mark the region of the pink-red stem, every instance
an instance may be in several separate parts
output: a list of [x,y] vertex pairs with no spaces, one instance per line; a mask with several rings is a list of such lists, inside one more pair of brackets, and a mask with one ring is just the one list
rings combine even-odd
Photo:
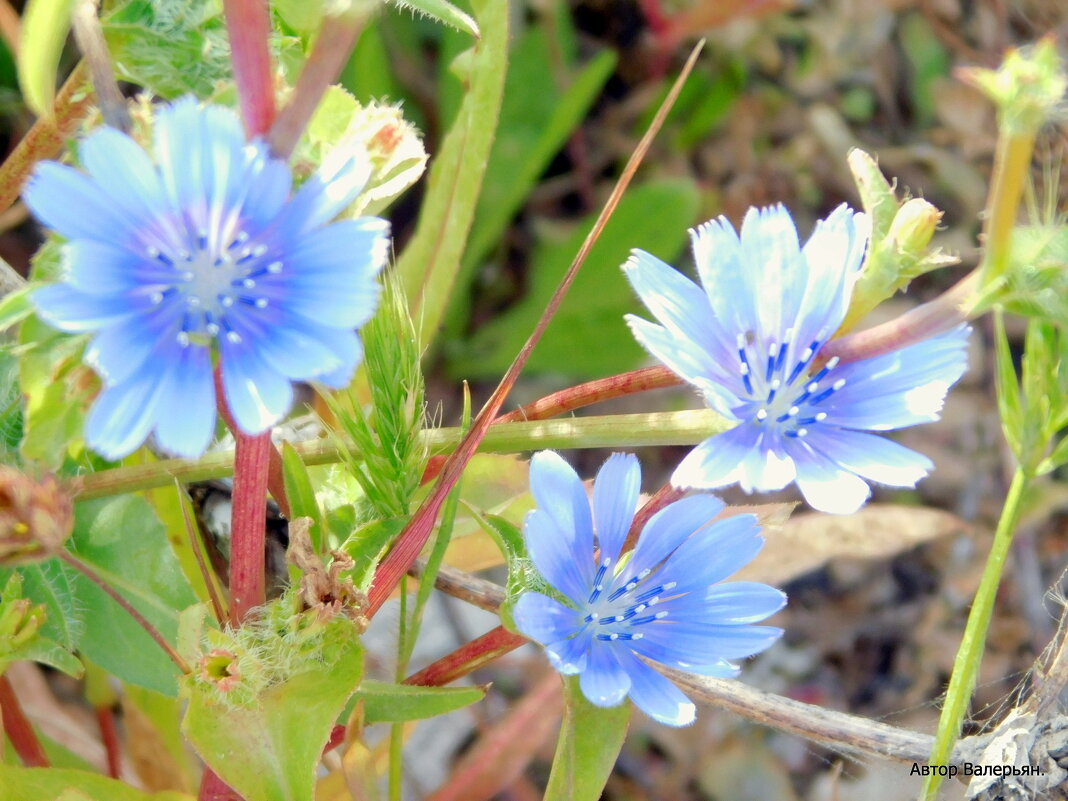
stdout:
[[270,430],[257,435],[247,435],[238,428],[234,432],[236,444],[232,515],[232,532],[229,588],[231,593],[230,623],[239,626],[251,609],[265,602],[265,542],[267,475],[271,448]]
[[520,635],[511,633],[502,626],[498,626],[454,651],[404,680],[403,684],[422,686],[441,686],[452,682],[478,669],[526,643],[527,639]]
[[232,65],[247,136],[253,138],[266,135],[275,121],[275,103],[273,77],[269,45],[271,31],[269,6],[267,0],[224,0],[224,13],[230,44]]
[[121,779],[121,746],[116,728],[113,710],[108,706],[99,706],[94,709],[106,755],[108,774],[111,778]]
[[23,764],[28,767],[49,767],[49,760],[31,724],[23,711],[12,686],[6,676],[0,675],[0,718],[2,718],[3,728]]

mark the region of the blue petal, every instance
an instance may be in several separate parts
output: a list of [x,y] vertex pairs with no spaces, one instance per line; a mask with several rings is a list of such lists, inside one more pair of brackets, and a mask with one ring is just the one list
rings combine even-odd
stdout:
[[339,330],[316,323],[298,315],[281,313],[269,306],[265,309],[232,309],[227,318],[231,326],[243,339],[253,343],[259,357],[275,371],[292,380],[312,380],[342,370],[351,375],[362,354],[362,349],[355,333],[349,330]]
[[870,223],[866,214],[854,212],[848,205],[842,203],[824,220],[819,221],[803,249],[804,262],[807,279],[802,288],[796,316],[794,344],[794,357],[816,339],[825,340],[841,323],[845,316],[864,257],[870,231]]
[[180,349],[167,373],[166,388],[162,396],[157,416],[156,441],[162,450],[183,458],[197,458],[203,454],[213,439],[216,419],[216,400],[209,349],[204,346],[191,345]]
[[616,649],[601,641],[593,641],[589,653],[587,664],[580,676],[580,686],[585,697],[593,704],[600,707],[611,707],[620,704],[626,696],[631,686],[630,678],[616,657]]
[[53,284],[35,290],[31,295],[37,313],[50,325],[62,331],[80,333],[99,329],[140,313],[140,309],[128,299],[117,297],[97,297],[86,295],[65,284]]
[[797,484],[807,502],[814,509],[835,514],[851,514],[857,511],[870,494],[870,488],[859,476],[842,468],[824,456],[809,447],[798,437],[786,443],[788,451],[794,460],[797,470]]
[[742,473],[742,464],[761,438],[762,428],[756,424],[744,423],[734,428],[705,440],[686,456],[673,473],[671,479],[672,486],[683,488],[701,488],[710,489],[728,485],[738,481]]
[[[788,211],[781,204],[763,209],[750,208],[744,219],[740,234],[743,268],[749,275],[747,280],[752,294],[746,301],[755,305],[759,326],[754,332],[759,342],[782,341],[787,330],[795,324],[800,301],[807,279],[807,265],[802,256],[796,228]],[[724,292],[726,287],[706,286],[709,293]],[[731,302],[740,302],[737,298],[731,297]],[[746,333],[744,328],[737,333]]]
[[642,626],[643,637],[634,648],[652,660],[670,666],[714,664],[721,660],[747,657],[766,649],[781,637],[782,630],[774,627],[750,625],[719,625],[696,622],[674,621],[670,617]]
[[80,171],[55,162],[46,161],[38,164],[22,193],[23,200],[39,220],[69,239],[88,238],[107,242],[132,240],[134,222],[113,205],[97,183]]
[[359,336],[355,336],[356,354],[351,364],[343,363],[338,369],[324,373],[316,378],[318,382],[330,388],[337,389],[343,389],[350,384],[355,374],[356,368],[363,359],[363,347]]
[[79,147],[79,156],[105,200],[130,221],[132,226],[160,225],[170,210],[157,169],[144,149],[127,135],[108,127],[101,127],[86,138]]
[[594,483],[593,504],[595,527],[602,560],[607,557],[616,563],[630,529],[636,509],[640,492],[641,472],[637,458],[630,454],[615,453],[611,455],[599,471]]
[[767,492],[781,489],[795,479],[796,471],[792,459],[786,454],[781,443],[782,439],[781,435],[760,425],[761,432],[740,463],[739,484],[747,492],[758,491]]
[[708,296],[696,285],[680,273],[652,255],[635,249],[623,269],[632,286],[648,309],[676,340],[682,340],[704,356],[701,361],[701,375],[731,386],[737,384],[738,373],[731,366],[737,366],[736,332],[726,333],[712,311]]
[[574,636],[583,625],[580,615],[576,610],[563,605],[554,599],[537,592],[525,592],[517,600],[513,609],[513,617],[517,627],[526,637],[543,644],[551,644]]
[[552,667],[559,672],[565,675],[573,675],[582,672],[586,668],[592,641],[592,636],[588,627],[584,627],[576,636],[551,643],[545,644],[546,653]]
[[144,441],[155,425],[159,406],[166,388],[163,378],[167,355],[163,353],[160,358],[149,361],[146,368],[124,383],[111,387],[106,387],[99,395],[88,414],[85,427],[86,442],[94,450],[110,460],[117,460],[136,450]]
[[719,372],[707,351],[697,344],[674,335],[665,328],[632,315],[626,315],[625,319],[635,338],[650,354],[686,381],[698,388],[715,411],[724,416],[733,417],[731,410],[737,405],[744,388],[740,373],[733,382],[721,384],[711,378]]
[[179,331],[180,319],[163,311],[155,314],[142,313],[116,322],[99,331],[93,338],[85,351],[84,360],[98,372],[109,386],[122,383],[139,371],[156,349],[161,339],[175,337]]
[[222,383],[228,407],[241,430],[250,435],[259,434],[280,420],[292,405],[294,394],[290,381],[273,370],[262,361],[254,350],[255,346],[246,340],[234,344],[225,336],[220,338]]
[[286,210],[282,228],[286,236],[295,236],[327,223],[353,202],[363,189],[369,179],[371,170],[369,157],[362,148],[343,145],[335,148],[325,159],[319,171],[305,182],[296,193]]
[[289,198],[292,184],[292,174],[287,163],[279,159],[272,158],[266,145],[260,141],[247,145],[255,151],[249,166],[248,191],[242,207],[242,215],[254,229],[264,228],[282,212]]
[[[524,537],[529,555],[541,574],[551,585],[580,606],[585,606],[592,588],[593,570],[592,536],[586,535],[577,536],[573,529],[562,529],[555,520],[542,508],[528,512],[524,524]],[[587,537],[590,545],[587,554]]]
[[704,619],[710,622],[723,624],[730,623],[753,623],[763,620],[783,608],[787,600],[785,594],[779,590],[761,583],[738,581],[711,586],[704,592]]
[[805,440],[809,447],[819,451],[830,460],[866,479],[893,486],[912,487],[933,468],[933,463],[925,456],[902,446],[888,439],[868,433],[831,428],[826,426],[813,426]]
[[844,379],[845,385],[817,407],[828,414],[826,422],[844,427],[874,430],[890,430],[919,423],[937,420],[947,391],[963,374],[967,366],[966,345],[971,328],[962,326],[943,334],[890,353],[839,366],[826,377],[826,382]]
[[721,216],[690,231],[694,259],[701,282],[715,316],[724,330],[740,334],[759,331],[759,300],[767,285],[762,283],[760,271],[744,260],[741,243],[735,230],[727,218]]
[[[582,594],[589,591],[593,575],[593,523],[588,497],[582,481],[571,467],[556,452],[544,451],[534,455],[530,462],[529,480],[531,491],[539,510],[551,519],[558,533],[558,547],[564,551],[567,558],[576,563],[577,574],[586,577],[582,586]],[[576,598],[580,603],[586,600],[582,598]]]
[[694,721],[696,709],[692,701],[667,679],[645,664],[632,654],[620,655],[620,659],[631,680],[629,696],[636,706],[653,719],[663,724],[676,727],[689,725]]
[[89,295],[100,296],[129,293],[139,293],[146,296],[178,283],[177,271],[156,261],[150,261],[126,248],[95,240],[79,239],[65,245],[65,255],[69,265],[69,283],[76,289]]
[[[755,516],[751,514],[739,514],[716,522],[682,544],[669,559],[658,576],[659,581],[676,581],[675,593],[697,588],[703,588],[724,580],[750,562],[761,549],[764,542]],[[699,596],[691,600],[699,604]]]
[[[626,569],[627,575],[636,575],[643,570],[657,565],[681,547],[695,533],[708,526],[711,522],[724,508],[724,503],[714,496],[703,494],[685,498],[668,505],[652,516],[640,535],[632,558]],[[703,565],[695,565],[694,569],[703,569]],[[697,537],[704,536],[702,531]]]

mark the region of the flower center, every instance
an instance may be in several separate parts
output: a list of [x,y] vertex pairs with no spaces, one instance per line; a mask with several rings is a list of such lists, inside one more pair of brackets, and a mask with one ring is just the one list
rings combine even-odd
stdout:
[[826,339],[822,334],[801,349],[792,342],[793,329],[789,329],[781,342],[772,340],[763,352],[759,343],[748,341],[745,335],[738,335],[737,342],[739,369],[748,399],[735,411],[742,417],[791,437],[804,437],[808,432],[808,427],[825,419],[828,415],[817,407],[845,385],[845,379],[828,380],[828,375],[839,363],[838,357],[833,357],[814,375],[808,375],[808,370]]
[[620,583],[619,577],[608,577],[612,564],[610,559],[604,559],[599,567],[587,605],[588,612],[584,618],[585,625],[594,629],[594,635],[597,639],[608,641],[641,639],[643,634],[640,628],[647,623],[667,617],[668,611],[653,608],[676,587],[676,582],[670,582],[652,587],[644,587],[651,572],[648,568],[624,583]]
[[182,319],[177,338],[182,347],[192,343],[205,344],[213,337],[224,334],[230,342],[240,342],[241,338],[227,318],[235,304],[264,310],[270,303],[258,280],[267,275],[281,273],[283,266],[282,262],[272,258],[266,245],[251,242],[247,232],[239,231],[225,244],[213,245],[206,231],[200,230],[195,238],[193,249],[148,247],[146,256],[167,270],[170,285],[149,296],[156,306],[167,300],[180,302]]

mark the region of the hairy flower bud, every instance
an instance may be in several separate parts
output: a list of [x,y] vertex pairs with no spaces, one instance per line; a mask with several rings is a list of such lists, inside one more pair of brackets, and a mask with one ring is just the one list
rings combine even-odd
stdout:
[[920,257],[925,252],[942,217],[943,213],[931,203],[921,198],[913,198],[903,204],[894,217],[888,235],[901,253]]
[[0,564],[8,565],[45,559],[55,554],[73,531],[73,509],[71,500],[62,490],[58,481],[52,475],[38,481],[12,468],[0,466]]

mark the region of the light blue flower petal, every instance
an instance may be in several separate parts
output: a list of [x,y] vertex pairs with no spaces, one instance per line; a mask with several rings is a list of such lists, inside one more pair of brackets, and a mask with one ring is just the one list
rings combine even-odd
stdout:
[[350,376],[363,353],[355,331],[339,330],[313,322],[299,315],[283,313],[270,306],[266,309],[234,309],[228,318],[232,328],[243,340],[253,343],[259,357],[271,368],[291,380],[317,380],[336,371],[345,370]]
[[[808,279],[807,265],[802,256],[797,231],[790,214],[782,205],[759,209],[751,208],[744,217],[740,235],[743,269],[752,274],[748,279],[754,291],[749,301],[755,305],[759,326],[754,332],[758,342],[763,344],[772,341],[781,342],[789,329],[795,325],[801,297]],[[711,293],[724,290],[715,286],[706,288]],[[746,333],[744,328],[737,333]]]
[[181,321],[165,312],[156,314],[148,313],[136,314],[107,326],[99,331],[90,342],[85,351],[84,360],[99,373],[109,386],[124,383],[142,368],[158,347],[161,339],[175,339]]
[[781,636],[782,630],[774,627],[750,625],[719,625],[696,622],[672,621],[671,616],[642,626],[643,637],[635,648],[653,661],[674,666],[679,664],[696,665],[715,663],[722,659],[733,659],[747,657],[766,649]]
[[[724,508],[724,503],[713,495],[703,494],[685,498],[670,504],[652,516],[641,532],[632,558],[625,569],[628,576],[636,575],[643,570],[654,567],[677,551],[692,535],[696,538],[705,536],[712,521]],[[703,570],[705,565],[692,565],[691,569]]]
[[692,345],[694,352],[702,354],[702,375],[722,383],[736,382],[738,360],[735,336],[726,333],[712,312],[708,296],[696,285],[677,271],[652,255],[640,250],[634,250],[623,269],[633,288],[653,315],[670,333],[675,340],[684,340]]
[[122,214],[108,199],[96,182],[78,170],[55,162],[46,161],[38,164],[22,193],[23,200],[37,218],[44,224],[70,239],[86,238],[109,242],[116,241],[133,240],[134,222]]
[[281,160],[270,157],[266,144],[259,142],[247,145],[255,151],[249,163],[249,172],[250,176],[247,195],[242,206],[242,216],[252,227],[258,229],[263,228],[276,219],[283,210],[289,197],[292,185],[292,177],[288,164]]
[[636,706],[653,719],[665,725],[678,727],[692,724],[695,718],[696,708],[692,701],[667,679],[645,664],[632,654],[619,657],[631,681],[629,696]]
[[260,360],[254,349],[254,345],[247,342],[233,343],[223,336],[220,340],[222,382],[227,404],[237,424],[244,433],[251,435],[259,434],[280,420],[288,411],[292,404],[294,395],[290,381],[273,370]]
[[164,378],[166,362],[163,357],[170,354],[161,354],[161,358],[151,360],[147,369],[142,370],[132,379],[113,387],[106,387],[96,399],[86,419],[85,436],[87,444],[95,451],[110,460],[118,460],[136,450],[145,440],[155,425],[158,418],[158,411],[166,385]]
[[517,628],[527,637],[542,644],[551,644],[574,636],[583,625],[580,614],[574,609],[564,606],[554,599],[537,592],[530,591],[522,594],[517,600],[513,609],[513,615]]
[[150,261],[126,248],[95,240],[79,239],[65,245],[65,257],[69,265],[68,282],[76,289],[89,295],[102,296],[131,293],[147,296],[156,291],[161,291],[177,282],[176,270],[156,261]]
[[762,429],[753,423],[743,423],[734,428],[705,440],[686,456],[673,473],[671,479],[672,486],[683,488],[713,489],[731,484],[739,480],[742,473],[742,464],[761,439]]
[[818,407],[828,415],[826,423],[844,427],[874,430],[888,430],[938,419],[948,389],[962,376],[967,366],[966,345],[971,328],[964,326],[902,349],[868,359],[839,366],[826,377],[825,383],[843,378],[846,384]]
[[744,261],[741,242],[735,230],[726,217],[721,216],[690,231],[694,260],[703,287],[715,316],[724,330],[740,334],[759,331],[758,303],[762,293],[767,287],[761,283],[760,271]]
[[594,640],[591,645],[587,664],[580,676],[580,686],[585,697],[595,706],[604,707],[616,706],[622,702],[631,686],[631,679],[616,657],[616,649],[601,641]]
[[823,426],[815,426],[805,440],[809,447],[819,451],[830,460],[866,479],[888,485],[902,487],[912,487],[933,468],[933,463],[924,455],[904,447],[888,439],[864,432],[850,431]]
[[356,368],[363,359],[363,348],[361,340],[356,335],[355,342],[357,350],[354,360],[350,363],[343,363],[338,369],[324,373],[318,376],[316,380],[327,387],[335,389],[342,389],[350,385],[355,374]]
[[544,578],[554,587],[580,606],[585,604],[592,588],[593,564],[592,535],[585,534],[577,535],[574,529],[563,529],[542,507],[528,512],[524,524],[524,536],[529,555]]
[[[797,474],[792,460],[785,452],[781,444],[781,435],[764,427],[756,441],[739,464],[739,485],[747,492],[757,491],[766,492],[779,490],[794,480]],[[745,424],[757,428],[754,423]]]
[[[529,480],[531,491],[540,512],[551,518],[559,534],[559,547],[567,553],[567,558],[583,565],[580,574],[587,577],[582,583],[583,591],[588,592],[592,579],[593,547],[593,521],[588,497],[583,483],[571,466],[553,451],[543,451],[534,455],[530,462]],[[547,576],[551,583],[555,583],[552,578]],[[585,601],[584,597],[576,600]]]
[[743,391],[740,374],[734,383],[724,386],[711,379],[718,371],[707,352],[687,339],[677,337],[664,328],[633,315],[626,315],[625,319],[635,338],[649,353],[686,381],[701,390],[712,408],[722,415],[732,417],[731,410],[739,403],[739,394]]
[[191,345],[183,348],[176,354],[166,377],[166,386],[161,397],[155,430],[156,442],[163,451],[184,458],[195,458],[204,453],[214,436],[216,416],[216,400],[209,349],[204,346]]
[[328,155],[318,172],[307,180],[299,189],[287,208],[284,220],[280,221],[286,236],[296,236],[330,221],[355,200],[366,184],[370,176],[370,160],[363,148],[338,146]]
[[851,514],[857,511],[870,495],[870,488],[860,477],[836,464],[823,455],[812,450],[799,438],[787,443],[788,450],[794,459],[798,474],[797,483],[806,501],[816,510],[836,514]]
[[39,315],[50,325],[62,331],[77,333],[94,331],[141,313],[139,309],[127,299],[112,297],[101,298],[87,295],[74,289],[67,284],[53,284],[32,291],[31,299]]
[[[673,592],[680,592],[707,587],[725,579],[750,562],[763,546],[764,542],[755,516],[751,514],[740,514],[717,521],[682,544],[668,560],[657,577],[658,582],[674,581],[678,584]],[[690,603],[701,604],[700,596],[695,595]]]
[[170,209],[157,169],[144,149],[126,134],[106,126],[97,129],[79,145],[79,157],[105,200],[130,221],[131,227],[156,229],[169,215]]
[[588,627],[582,630],[574,637],[550,643],[545,646],[547,656],[553,668],[564,675],[572,675],[580,673],[586,669],[592,638]]
[[799,303],[795,315],[792,357],[794,358],[815,340],[824,341],[841,323],[845,316],[864,256],[870,230],[869,218],[842,203],[824,220],[819,221],[803,249],[807,278],[803,287],[798,288]]
[[717,624],[736,623],[754,623],[765,619],[784,607],[787,599],[785,594],[779,590],[761,583],[738,581],[714,585],[708,588],[704,594],[704,620]]
[[593,509],[596,534],[602,559],[609,558],[616,564],[632,523],[640,495],[641,473],[637,458],[630,454],[615,453],[611,455],[599,471],[595,480],[593,494]]

